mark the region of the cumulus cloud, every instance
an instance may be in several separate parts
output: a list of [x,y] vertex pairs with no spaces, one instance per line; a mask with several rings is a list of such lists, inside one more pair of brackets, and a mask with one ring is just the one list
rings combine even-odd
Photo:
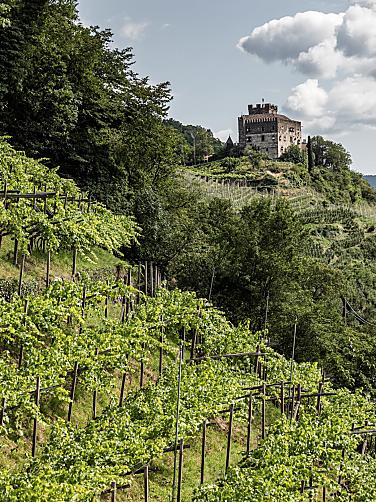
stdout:
[[[360,5],[354,5],[348,9],[343,19],[343,22],[339,28],[337,35],[337,48],[343,52],[347,56],[376,57],[376,34],[375,30],[376,22],[376,10],[368,7],[363,7]],[[374,5],[376,6],[376,1]]]
[[309,78],[292,89],[284,107],[286,112],[302,120],[307,131],[311,133],[323,132],[342,133],[357,127],[376,127],[376,0],[349,0],[349,4],[345,12],[333,13],[326,13],[314,11],[303,12],[270,21],[254,29],[250,34],[239,41],[238,48],[268,63],[281,62]]
[[302,119],[307,132],[315,133],[319,132],[344,133],[360,127],[376,127],[376,80],[371,77],[358,75],[335,81],[328,91],[321,87],[318,81],[310,79],[294,88],[284,107],[287,111]]
[[285,108],[296,115],[302,116],[315,117],[322,115],[328,102],[328,95],[326,91],[319,86],[319,81],[314,79],[310,79],[305,82],[295,87],[292,91],[292,93],[287,100]]
[[376,70],[376,6],[376,0],[365,0],[354,3],[343,13],[326,13],[314,11],[308,11],[270,21],[261,26],[255,28],[250,34],[239,41],[238,47],[244,51],[257,56],[267,63],[278,61],[292,66],[300,72],[312,77],[327,78],[333,78],[339,73],[348,73],[361,70],[370,74]]
[[242,38],[239,42],[238,46],[245,51],[258,56],[262,59],[268,62],[281,60],[286,61],[292,61],[300,56],[300,54],[319,44],[323,41],[334,37],[336,28],[342,23],[343,14],[325,14],[321,12],[311,11],[299,13],[294,16],[287,16],[277,20],[273,20],[259,27],[255,28],[250,35]]
[[150,23],[146,22],[137,22],[128,17],[129,18],[125,18],[124,22],[121,28],[121,34],[128,39],[132,41],[136,41],[140,39],[145,32]]

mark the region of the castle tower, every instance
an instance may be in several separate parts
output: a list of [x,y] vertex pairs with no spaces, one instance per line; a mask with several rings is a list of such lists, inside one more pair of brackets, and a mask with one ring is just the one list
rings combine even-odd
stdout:
[[292,145],[296,145],[300,146],[302,143],[302,131],[301,122],[295,121],[284,115],[278,114],[278,107],[270,103],[263,103],[248,106],[248,115],[243,115],[238,118],[239,136],[239,147],[244,148],[249,145],[258,150],[265,153],[272,159],[277,159]]

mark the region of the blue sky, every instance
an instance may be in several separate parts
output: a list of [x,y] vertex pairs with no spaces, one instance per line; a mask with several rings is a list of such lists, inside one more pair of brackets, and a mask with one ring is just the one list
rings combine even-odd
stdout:
[[353,156],[354,168],[365,173],[376,174],[376,164],[372,147],[376,131],[376,32],[376,0],[287,0],[283,3],[279,0],[234,0],[230,2],[222,0],[105,0],[81,0],[78,5],[83,23],[112,28],[117,47],[133,46],[136,62],[135,69],[142,75],[149,75],[152,82],[170,81],[174,97],[169,114],[184,123],[200,124],[224,136],[229,131],[237,138],[237,116],[246,112],[248,103],[260,102],[262,98],[276,104],[293,118],[302,119],[306,134],[322,134],[326,137],[343,143]]

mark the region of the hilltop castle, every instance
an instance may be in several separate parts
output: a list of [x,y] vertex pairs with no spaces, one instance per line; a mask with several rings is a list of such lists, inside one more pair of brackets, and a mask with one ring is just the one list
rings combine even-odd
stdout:
[[248,115],[243,115],[238,119],[239,135],[239,147],[244,148],[249,145],[260,151],[265,153],[272,159],[277,159],[292,145],[302,146],[302,129],[301,122],[292,120],[286,116],[278,113],[278,106],[268,103],[248,105]]

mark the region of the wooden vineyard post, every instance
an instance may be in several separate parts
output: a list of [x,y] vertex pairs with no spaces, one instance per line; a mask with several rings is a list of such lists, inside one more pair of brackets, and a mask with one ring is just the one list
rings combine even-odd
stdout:
[[[97,389],[94,389],[93,394],[93,398],[92,415],[94,420],[96,419],[97,415],[97,393],[98,395]],[[95,358],[97,359],[99,354],[99,350],[97,347],[95,353]]]
[[105,318],[108,319],[109,315],[109,299],[108,294],[105,299]]
[[195,354],[195,350],[197,338],[197,331],[195,328],[192,332],[192,338],[190,354],[190,359],[193,359]]
[[257,354],[255,360],[255,366],[254,371],[257,375],[259,371],[259,357],[260,349],[260,345],[257,345],[256,352]]
[[[131,297],[129,296],[126,300],[126,309],[125,316],[127,320],[129,317],[129,315],[132,309],[131,302]],[[128,287],[131,287],[132,283],[132,272],[131,268],[129,268],[127,274],[127,283]]]
[[252,425],[253,405],[253,397],[252,392],[249,397],[248,412],[248,416],[247,437],[247,441],[246,452],[248,456],[249,454],[251,449],[251,445]]
[[125,390],[126,380],[126,372],[123,373],[121,388],[119,402],[119,407],[122,407],[123,403]]
[[76,386],[77,382],[78,367],[78,363],[76,360],[73,373],[72,385],[71,386],[70,399],[68,411],[68,416],[67,421],[69,422],[71,421],[73,404],[75,395]]
[[299,417],[299,410],[301,402],[301,384],[298,384],[297,391],[296,408],[294,411],[294,417],[297,421]]
[[48,288],[50,284],[50,277],[51,259],[51,254],[50,249],[47,253],[47,257],[46,274],[46,288]]
[[75,247],[72,252],[72,278],[74,281],[77,273],[77,250]]
[[226,462],[225,472],[226,474],[228,470],[230,465],[230,463],[231,444],[233,425],[234,406],[233,402],[230,407],[230,414],[229,427],[227,441]]
[[147,464],[144,469],[144,502],[149,502],[149,467]]
[[111,502],[116,502],[117,494],[117,486],[116,482],[112,482],[111,487]]
[[293,417],[293,413],[295,404],[295,385],[292,386],[291,394],[290,411],[290,415],[291,421]]
[[2,398],[2,404],[0,414],[0,426],[3,426],[4,424],[5,413],[6,405],[6,398]]
[[181,502],[182,483],[183,467],[183,456],[184,448],[183,439],[181,439],[179,445],[179,460],[178,479],[177,500],[177,502]]
[[18,296],[21,296],[22,290],[22,286],[23,278],[25,263],[26,255],[24,254],[22,254],[20,269],[19,277],[18,290]]
[[150,262],[150,293],[151,297],[154,297],[154,292],[155,294],[154,287],[154,266],[153,262]]
[[137,276],[137,303],[141,302],[140,301],[141,289],[141,265],[142,264],[138,263]]
[[144,384],[144,362],[143,358],[141,358],[140,365],[140,388],[142,388]]
[[206,439],[206,436],[207,422],[205,421],[204,420],[203,425],[202,441],[201,456],[201,466],[200,485],[204,484],[205,461]]
[[281,414],[283,415],[285,410],[285,406],[284,391],[284,382],[281,382],[280,399],[280,406]]
[[319,384],[317,400],[316,409],[317,413],[320,414],[321,412],[321,395],[323,391],[323,382],[320,382]]
[[261,430],[262,436],[261,434],[262,439],[265,439],[266,435],[266,422],[266,387],[265,382],[262,387],[261,407]]
[[176,480],[177,457],[178,439],[179,435],[179,431],[180,409],[181,387],[182,370],[183,358],[183,345],[181,341],[179,348],[179,357],[178,380],[178,392],[176,410],[176,418],[175,433],[174,456],[173,480],[172,493],[172,502],[175,502]]
[[145,295],[148,295],[148,263],[149,262],[145,261],[144,268],[144,291]]
[[[32,444],[32,457],[35,457],[36,453],[37,437],[37,433],[38,423],[37,414],[36,415],[34,419],[33,429]],[[35,404],[37,409],[36,414],[38,411],[40,400],[40,378],[38,375],[36,382],[35,400]]]

